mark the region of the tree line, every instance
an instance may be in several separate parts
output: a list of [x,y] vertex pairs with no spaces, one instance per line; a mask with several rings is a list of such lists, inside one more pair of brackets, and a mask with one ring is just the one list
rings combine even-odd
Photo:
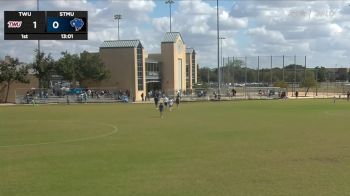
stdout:
[[61,57],[57,60],[54,59],[51,54],[46,54],[35,49],[34,54],[34,61],[30,64],[21,64],[18,58],[10,58],[6,61],[0,61],[0,84],[5,84],[7,89],[5,100],[7,102],[10,87],[14,82],[29,83],[28,74],[31,73],[39,80],[39,88],[49,88],[50,81],[53,75],[59,75],[63,80],[71,82],[72,86],[75,87],[76,82],[83,83],[87,81],[101,81],[109,78],[110,74],[103,63],[98,53],[90,53],[85,51],[79,55],[77,54],[71,54],[66,51],[61,53]]
[[[220,68],[222,82],[227,83],[242,83],[246,82],[250,83],[254,82],[265,83],[273,83],[282,81],[290,83],[301,83],[307,79],[314,78],[318,82],[324,82],[328,81],[332,82],[339,81],[347,81],[350,77],[350,72],[348,72],[346,68],[340,68],[336,70],[328,69],[324,67],[306,68],[302,65],[295,64],[291,64],[284,67],[284,69],[279,67],[258,69],[248,68],[250,67],[245,68],[244,62],[241,60],[236,60]],[[198,76],[199,82],[204,83],[211,82],[218,82],[218,68],[211,69],[206,67],[203,67],[198,69]]]

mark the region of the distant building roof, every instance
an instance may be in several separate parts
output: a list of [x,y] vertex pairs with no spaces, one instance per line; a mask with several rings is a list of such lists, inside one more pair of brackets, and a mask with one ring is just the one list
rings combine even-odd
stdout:
[[169,32],[165,33],[165,34],[162,40],[162,43],[175,43],[178,37],[180,37],[182,41],[183,42],[184,42],[180,33],[178,32]]
[[109,41],[104,41],[101,46],[100,48],[137,48],[140,43],[142,48],[142,45],[140,41],[141,40],[111,40]]
[[186,53],[190,53],[190,54],[194,52],[194,49],[192,48],[186,48]]

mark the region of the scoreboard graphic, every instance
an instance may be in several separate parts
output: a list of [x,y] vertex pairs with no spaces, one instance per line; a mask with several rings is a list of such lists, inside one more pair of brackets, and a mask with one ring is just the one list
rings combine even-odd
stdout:
[[7,40],[88,40],[88,11],[4,11],[4,39]]

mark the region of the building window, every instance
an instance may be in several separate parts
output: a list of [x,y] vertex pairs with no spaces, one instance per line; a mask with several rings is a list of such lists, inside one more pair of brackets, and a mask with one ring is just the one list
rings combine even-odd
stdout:
[[178,90],[181,90],[182,88],[182,59],[179,58],[178,61]]
[[192,85],[194,85],[195,84],[196,74],[195,75],[196,71],[195,58],[195,52],[193,52],[192,55],[192,63],[191,61],[192,69]]
[[160,70],[158,62],[146,62],[146,80],[149,79],[160,78]]
[[186,64],[186,88],[190,88],[190,65],[188,64]]
[[137,49],[137,74],[138,90],[140,91],[144,90],[143,75],[143,54],[141,45],[139,45]]

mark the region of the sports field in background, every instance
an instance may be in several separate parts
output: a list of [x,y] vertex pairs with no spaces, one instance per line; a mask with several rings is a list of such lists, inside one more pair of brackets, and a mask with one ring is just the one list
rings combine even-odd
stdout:
[[181,104],[179,110],[165,112],[164,119],[159,119],[159,114],[152,104],[99,104],[19,106],[0,107],[0,196],[75,196],[79,195],[90,196],[134,195],[151,196],[177,195],[181,196],[196,195],[267,195],[345,195],[350,193],[350,102],[338,100],[334,105],[332,100],[275,100],[271,101],[250,101],[191,103]]

